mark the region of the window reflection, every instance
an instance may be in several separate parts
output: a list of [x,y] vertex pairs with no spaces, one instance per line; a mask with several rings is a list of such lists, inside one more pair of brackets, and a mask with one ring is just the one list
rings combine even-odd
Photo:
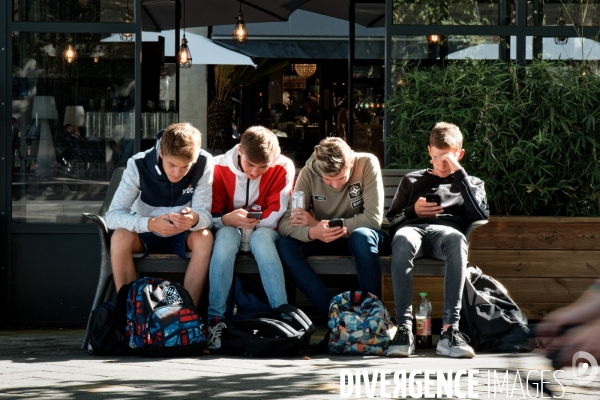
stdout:
[[13,162],[12,174],[13,218],[15,222],[81,222],[81,212],[99,209],[105,194],[110,176],[115,167],[124,164],[133,151],[134,129],[134,86],[135,82],[134,59],[134,43],[115,42],[107,43],[100,41],[111,34],[74,34],[72,43],[77,54],[76,61],[69,63],[62,55],[68,43],[67,35],[51,33],[14,33],[13,37],[12,95],[13,115],[13,138],[12,142]]
[[[13,0],[13,21],[68,22],[123,22],[128,6],[131,15],[133,11],[133,0],[128,4],[128,0]],[[135,22],[135,15],[133,19]]]

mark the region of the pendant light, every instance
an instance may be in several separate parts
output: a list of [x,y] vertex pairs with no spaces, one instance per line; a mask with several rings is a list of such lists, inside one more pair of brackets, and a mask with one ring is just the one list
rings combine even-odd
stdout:
[[73,40],[72,35],[68,34],[68,44],[67,46],[63,52],[62,56],[65,61],[69,64],[72,64],[76,62],[77,58],[77,52],[73,45]]
[[294,64],[293,67],[294,71],[301,77],[306,79],[310,77],[316,72],[317,66],[316,64]]
[[[133,18],[131,14],[130,13],[128,6],[128,0],[127,1],[127,6],[125,16],[124,16],[122,21],[125,23],[131,23],[133,22]],[[133,41],[134,39],[134,34],[129,32],[130,33],[121,33],[120,36],[120,40],[123,41]]]
[[440,35],[436,34],[429,34],[431,35],[427,35],[427,40],[430,45],[437,45],[440,41]]
[[244,22],[242,13],[241,8],[241,0],[240,3],[239,16],[236,18],[237,22],[234,28],[232,35],[233,42],[236,44],[245,44],[248,39],[248,33]]
[[192,58],[190,50],[187,44],[188,42],[185,36],[185,0],[184,0],[183,27],[184,31],[180,49],[177,58],[177,62],[180,68],[191,68],[192,64]]

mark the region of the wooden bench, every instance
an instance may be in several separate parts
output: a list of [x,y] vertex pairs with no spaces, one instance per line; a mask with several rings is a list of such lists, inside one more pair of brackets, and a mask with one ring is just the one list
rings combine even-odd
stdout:
[[[99,306],[102,302],[109,301],[114,297],[114,285],[110,257],[110,235],[104,219],[116,190],[121,180],[124,168],[117,168],[114,172],[109,185],[103,205],[97,214],[85,213],[83,215],[95,222],[98,227],[101,245],[101,257],[100,272],[96,292],[92,306],[92,310]],[[166,254],[150,254],[144,257],[140,255],[134,255],[134,263],[137,273],[153,276],[158,276],[163,273],[184,273],[187,268],[189,261],[178,256]],[[308,258],[309,264],[319,275],[344,275],[357,274],[353,256],[313,256]],[[399,183],[403,176],[414,170],[402,169],[383,169],[382,173],[385,195],[385,209],[389,208]],[[444,276],[444,261],[426,258],[417,258],[415,262],[414,275],[429,276]],[[235,264],[235,273],[258,273],[258,267],[252,255],[238,254]],[[391,256],[381,256],[382,275],[391,275]],[[469,243],[474,230],[488,222],[486,221],[476,221],[469,226],[466,233],[467,244]],[[84,346],[87,336],[87,332],[84,341]]]

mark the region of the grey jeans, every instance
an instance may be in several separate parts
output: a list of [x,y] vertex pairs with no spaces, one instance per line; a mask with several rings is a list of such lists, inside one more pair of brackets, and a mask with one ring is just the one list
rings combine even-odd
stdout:
[[444,304],[442,318],[444,324],[450,324],[457,328],[460,317],[461,304],[463,289],[466,277],[466,273],[468,249],[465,236],[459,231],[449,226],[430,224],[416,224],[402,227],[395,234],[392,241],[392,276],[397,324],[412,324],[412,295],[414,259],[423,256],[431,257],[445,261],[444,294]]

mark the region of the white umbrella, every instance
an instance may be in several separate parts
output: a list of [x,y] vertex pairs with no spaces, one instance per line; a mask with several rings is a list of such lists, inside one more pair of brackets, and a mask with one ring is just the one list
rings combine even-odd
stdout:
[[[186,32],[185,34],[192,56],[194,65],[206,64],[217,65],[252,65],[256,67],[251,58],[247,56],[227,49],[214,43],[212,40],[197,34]],[[142,32],[142,41],[147,42],[158,41],[158,35],[165,37],[165,56],[175,56],[175,30],[168,30],[160,32]],[[119,33],[101,40],[103,42],[120,42]],[[183,30],[180,35],[183,36]]]

